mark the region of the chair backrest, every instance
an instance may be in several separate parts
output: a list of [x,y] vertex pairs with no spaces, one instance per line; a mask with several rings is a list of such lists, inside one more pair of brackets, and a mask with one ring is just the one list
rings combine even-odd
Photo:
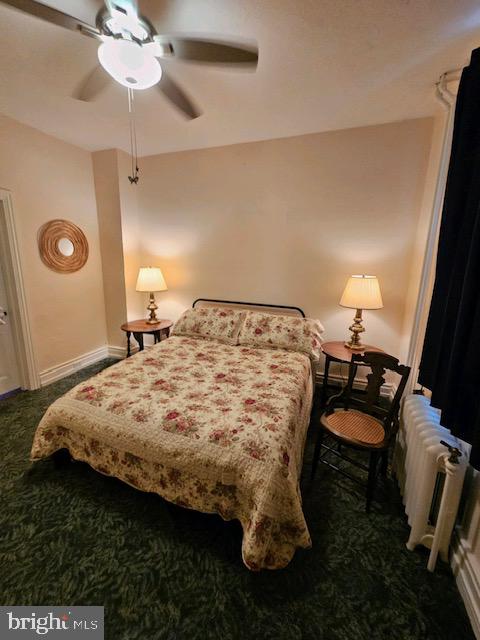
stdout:
[[[345,410],[353,406],[364,412],[375,416],[383,420],[387,434],[391,435],[396,430],[398,423],[398,415],[400,402],[410,373],[410,367],[399,364],[399,360],[386,353],[368,351],[362,354],[352,353],[347,385],[340,394],[332,398],[327,407],[327,413],[332,411],[336,406],[343,404]],[[396,392],[389,406],[382,406],[380,399],[381,388],[385,381],[385,374],[389,370],[399,376]],[[357,367],[360,364],[370,366],[371,371],[367,376],[367,386],[365,392],[361,395],[353,395],[353,385]]]

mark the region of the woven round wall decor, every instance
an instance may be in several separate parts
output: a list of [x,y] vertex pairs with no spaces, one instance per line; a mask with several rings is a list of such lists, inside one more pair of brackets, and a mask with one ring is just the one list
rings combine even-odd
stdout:
[[[46,223],[40,228],[38,239],[39,250],[41,258],[45,265],[56,272],[65,273],[75,272],[84,266],[88,258],[89,249],[87,238],[81,229],[71,222],[61,219],[57,219]],[[63,248],[70,247],[70,250]]]

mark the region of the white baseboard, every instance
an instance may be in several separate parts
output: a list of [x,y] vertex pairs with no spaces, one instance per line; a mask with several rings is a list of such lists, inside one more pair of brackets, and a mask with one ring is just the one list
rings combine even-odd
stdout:
[[454,536],[453,551],[451,559],[452,570],[456,578],[456,583],[465,605],[476,639],[480,640],[480,565],[472,551],[469,544],[461,536],[461,531],[457,531]]
[[97,349],[50,368],[46,369],[40,373],[40,377],[41,387],[50,384],[99,361],[109,357],[122,358],[126,355],[126,350],[119,347],[104,346]]
[[[108,352],[108,357],[116,358],[118,359],[122,359],[126,357],[127,353],[127,349],[123,347],[109,345],[107,348]],[[133,348],[132,351],[133,353]]]
[[[392,400],[396,390],[396,386],[391,383],[386,383],[382,385],[380,393],[382,397],[385,397]],[[337,374],[329,374],[328,378],[329,384],[333,383],[342,388],[347,382],[347,378]],[[355,379],[353,387],[354,389],[363,390],[366,388],[366,380]],[[324,376],[322,372],[316,372],[316,384],[322,386]]]

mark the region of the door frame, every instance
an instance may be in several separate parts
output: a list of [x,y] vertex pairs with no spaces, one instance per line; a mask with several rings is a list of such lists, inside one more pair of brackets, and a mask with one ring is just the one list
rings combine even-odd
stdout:
[[11,324],[15,350],[17,355],[21,386],[25,389],[38,389],[41,385],[34,352],[30,320],[21,262],[17,231],[15,223],[12,194],[8,190],[0,189],[0,217],[6,232],[6,250],[5,259],[2,265],[5,271],[4,276],[7,296],[11,305],[13,305],[12,315],[16,320]]

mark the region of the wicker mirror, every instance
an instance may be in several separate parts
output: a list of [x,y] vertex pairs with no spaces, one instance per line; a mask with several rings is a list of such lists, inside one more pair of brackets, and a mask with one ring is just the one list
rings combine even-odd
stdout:
[[38,244],[41,258],[45,265],[56,272],[65,273],[75,272],[83,267],[88,258],[88,242],[85,235],[80,228],[71,222],[65,220],[57,219],[49,222],[43,225],[39,232]]

